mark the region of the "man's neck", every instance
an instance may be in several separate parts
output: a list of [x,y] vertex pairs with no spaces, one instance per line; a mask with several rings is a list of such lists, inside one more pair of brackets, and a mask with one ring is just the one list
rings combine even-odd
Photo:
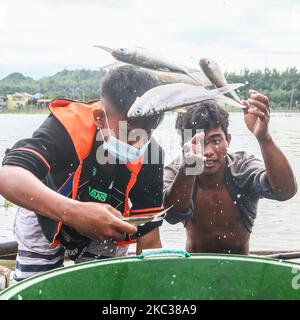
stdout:
[[197,177],[199,184],[199,186],[205,189],[213,189],[221,187],[223,184],[224,186],[224,168],[220,170],[219,171],[219,172],[215,174],[211,175],[207,175],[203,174]]

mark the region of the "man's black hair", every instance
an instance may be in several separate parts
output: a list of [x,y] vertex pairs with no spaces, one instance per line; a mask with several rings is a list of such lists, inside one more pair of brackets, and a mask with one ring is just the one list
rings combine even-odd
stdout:
[[[211,128],[221,127],[225,134],[226,138],[228,134],[229,118],[229,114],[226,110],[221,107],[213,100],[209,100],[196,104],[188,109],[187,112],[178,114],[175,126],[181,136],[183,144],[193,136],[200,130],[204,130],[205,134]],[[184,129],[188,129],[190,130],[184,133]],[[186,139],[183,142],[183,136]],[[192,134],[187,134],[190,132]]]
[[[136,99],[136,98],[141,96],[147,91],[159,85],[160,85],[159,81],[147,72],[135,67],[127,65],[110,70],[103,80],[101,91],[101,96],[110,101],[117,111],[126,117],[128,111]],[[128,119],[128,123],[133,126],[138,127],[145,130],[149,130],[157,126],[163,118],[163,114],[156,114],[156,115],[132,119]]]

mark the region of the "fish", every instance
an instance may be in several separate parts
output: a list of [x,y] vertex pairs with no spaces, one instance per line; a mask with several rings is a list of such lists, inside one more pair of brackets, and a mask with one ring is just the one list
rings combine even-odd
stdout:
[[[212,85],[211,81],[199,70],[195,69],[191,69],[192,75],[193,75],[193,79],[186,75],[181,73],[175,72],[169,72],[156,70],[142,67],[138,67],[141,69],[145,71],[153,76],[159,80],[163,82],[170,83],[186,83],[195,85],[210,86]],[[128,65],[128,63],[118,61],[113,63],[100,67],[101,70],[103,70],[107,71],[111,69],[119,67],[124,65]]]
[[149,216],[137,217],[128,217],[121,219],[124,221],[136,226],[142,225],[148,222],[156,222],[160,221],[164,219],[167,213],[173,206],[173,205],[166,209],[154,215]]
[[127,116],[129,118],[141,117],[169,111],[185,112],[188,107],[200,102],[213,99],[228,105],[235,106],[241,108],[245,108],[245,106],[228,97],[223,95],[244,85],[240,83],[234,84],[228,84],[223,87],[210,90],[204,88],[204,87],[181,83],[175,83],[173,84],[167,84],[155,87],[144,93],[141,97],[137,97],[135,101],[128,111]]
[[146,68],[141,68],[145,71],[155,76],[164,82],[171,83],[185,83],[194,85],[209,86],[211,85],[211,82],[204,76],[202,72],[196,70],[191,73],[193,77],[193,78],[190,77],[185,74],[180,73],[176,72],[167,72],[163,71],[153,70]]
[[0,266],[0,291],[8,287],[9,286],[10,278],[10,269],[6,267],[2,266]]
[[199,81],[198,77],[194,76],[195,71],[196,73],[202,72],[197,69],[189,68],[185,66],[172,62],[153,51],[140,47],[127,48],[123,47],[114,49],[100,45],[95,45],[95,47],[99,48],[109,53],[117,60],[125,63],[134,65],[156,71],[161,72],[172,72],[186,75],[192,79],[197,83],[203,84]]
[[[201,69],[206,76],[211,82],[214,85],[218,88],[226,86],[228,84],[226,79],[225,78],[224,74],[221,69],[217,62],[209,58],[201,58],[199,62]],[[240,97],[239,99],[238,95],[233,91],[228,92],[231,94],[233,98],[239,102],[241,102]]]

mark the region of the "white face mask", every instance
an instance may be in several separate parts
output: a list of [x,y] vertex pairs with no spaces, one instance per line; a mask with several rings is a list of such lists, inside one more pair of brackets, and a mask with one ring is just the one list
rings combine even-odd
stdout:
[[106,116],[106,120],[109,133],[109,138],[107,142],[104,138],[104,135],[101,129],[103,139],[103,146],[104,150],[106,150],[113,156],[120,161],[124,163],[128,163],[133,162],[140,158],[145,152],[151,140],[151,138],[144,144],[142,148],[139,149],[124,142],[120,140],[119,140],[112,135],[110,130],[109,128],[107,116],[105,115]]

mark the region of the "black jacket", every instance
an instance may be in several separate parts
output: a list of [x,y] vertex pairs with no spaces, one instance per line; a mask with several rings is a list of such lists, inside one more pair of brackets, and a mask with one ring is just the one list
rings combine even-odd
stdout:
[[[53,190],[61,193],[69,197],[72,196],[67,189],[67,184],[61,188],[68,178],[74,174],[79,162],[73,143],[67,131],[60,121],[51,113],[41,126],[34,132],[32,137],[18,141],[12,148],[7,150],[2,165],[15,165],[24,168],[32,173],[45,184]],[[163,170],[164,152],[153,137],[147,151],[150,158],[154,151],[159,157],[158,163],[154,164],[143,164],[136,182],[129,195],[133,210],[157,207],[162,206]],[[79,185],[83,187],[79,188],[77,199],[78,199],[85,184],[90,178],[92,173],[92,167],[95,160],[96,144],[96,140],[92,151],[83,163],[82,172]],[[130,173],[124,164],[117,164],[118,168],[116,176],[114,178],[115,183],[114,186],[116,190],[121,191],[118,196],[120,199],[129,179]],[[47,239],[51,242],[57,230],[58,223],[37,213],[38,218],[43,232]],[[70,228],[65,226],[63,234],[67,233],[71,234],[71,241],[65,241],[61,235],[59,239],[68,248],[72,249],[83,242],[87,243],[89,240]],[[157,223],[148,223],[138,228],[138,232],[137,236],[141,236],[161,225],[162,221]],[[102,185],[103,191],[108,186]],[[122,212],[122,206],[117,208]],[[111,199],[116,198],[112,195]]]

